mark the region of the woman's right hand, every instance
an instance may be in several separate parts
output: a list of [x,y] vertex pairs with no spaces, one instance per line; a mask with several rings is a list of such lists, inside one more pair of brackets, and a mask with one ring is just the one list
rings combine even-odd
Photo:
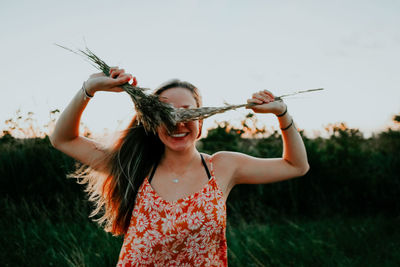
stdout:
[[85,83],[86,91],[93,96],[95,92],[99,91],[103,91],[120,92],[124,91],[120,86],[127,83],[132,79],[132,85],[136,87],[137,83],[136,78],[130,74],[126,73],[124,69],[120,69],[117,67],[110,67],[110,77],[108,77],[103,73],[98,73],[92,74],[89,78]]

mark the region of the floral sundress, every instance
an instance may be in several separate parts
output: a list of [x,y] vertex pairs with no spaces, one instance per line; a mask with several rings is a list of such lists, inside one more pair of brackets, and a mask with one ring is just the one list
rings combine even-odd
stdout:
[[150,182],[154,172],[144,180],[138,191],[136,204],[132,213],[131,221],[120,252],[117,266],[227,266],[226,216],[226,204],[221,190],[215,179],[212,161],[210,158],[211,173],[209,172],[202,155],[200,155],[209,179],[202,189],[191,195],[172,202],[162,199],[151,186]]

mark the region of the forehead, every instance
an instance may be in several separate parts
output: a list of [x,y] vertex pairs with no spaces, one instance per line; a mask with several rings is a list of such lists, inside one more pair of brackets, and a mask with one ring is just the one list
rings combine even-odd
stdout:
[[161,101],[173,104],[175,108],[184,107],[195,107],[197,106],[196,101],[192,93],[192,92],[185,88],[175,87],[176,88],[171,88],[164,91],[159,95],[159,97]]

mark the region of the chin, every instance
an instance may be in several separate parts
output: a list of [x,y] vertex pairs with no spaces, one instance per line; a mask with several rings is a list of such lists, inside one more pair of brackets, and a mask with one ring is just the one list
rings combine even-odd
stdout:
[[166,149],[167,148],[170,150],[180,152],[184,151],[190,148],[190,146],[174,146],[166,145]]

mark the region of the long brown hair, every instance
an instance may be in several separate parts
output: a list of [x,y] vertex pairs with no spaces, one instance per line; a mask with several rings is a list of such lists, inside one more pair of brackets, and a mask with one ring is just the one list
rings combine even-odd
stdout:
[[[77,169],[70,177],[78,178],[79,184],[86,184],[85,190],[88,194],[89,198],[96,206],[88,217],[93,217],[101,213],[101,217],[93,220],[99,223],[107,232],[111,232],[115,236],[124,235],[128,230],[138,191],[141,185],[153,166],[160,160],[164,152],[164,145],[156,134],[144,130],[143,126],[139,124],[135,115],[129,125],[122,133],[119,139],[109,148],[103,147],[104,157],[94,165],[102,167],[95,169],[89,166],[84,165]],[[164,91],[169,89],[178,87],[188,89],[193,95],[196,101],[197,107],[202,107],[202,102],[200,92],[195,86],[187,82],[174,79],[163,84],[152,94],[159,95]]]

